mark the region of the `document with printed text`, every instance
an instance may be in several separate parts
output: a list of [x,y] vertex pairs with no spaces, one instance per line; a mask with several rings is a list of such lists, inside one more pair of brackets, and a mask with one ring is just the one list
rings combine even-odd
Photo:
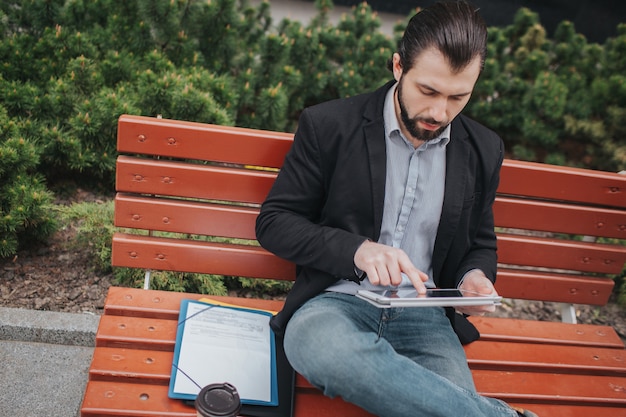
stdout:
[[244,404],[277,405],[277,382],[275,344],[274,335],[269,326],[270,312],[221,305],[191,300],[182,300],[169,392],[169,397],[193,400],[204,386],[214,383],[228,382],[235,386]]

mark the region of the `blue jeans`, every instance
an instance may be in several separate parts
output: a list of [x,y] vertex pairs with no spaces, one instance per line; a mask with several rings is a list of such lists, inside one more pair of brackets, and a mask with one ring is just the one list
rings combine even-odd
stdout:
[[476,391],[463,348],[452,328],[443,308],[406,308],[380,309],[351,295],[327,292],[308,301],[296,312],[287,325],[284,341],[286,355],[295,370],[330,397],[339,396],[380,417],[437,416],[447,417],[454,416],[517,416],[516,412],[499,400],[481,396]]

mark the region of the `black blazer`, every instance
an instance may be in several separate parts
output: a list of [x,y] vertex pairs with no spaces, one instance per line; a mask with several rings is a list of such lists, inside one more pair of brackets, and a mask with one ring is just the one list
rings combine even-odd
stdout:
[[[296,280],[281,312],[272,319],[272,327],[278,334],[282,333],[290,317],[305,302],[338,280],[354,276],[354,254],[365,239],[378,240],[382,221],[385,189],[386,159],[383,113],[384,97],[394,80],[374,92],[328,102],[305,109],[301,116],[292,147],[257,219],[256,230],[258,240],[264,248],[296,264]],[[455,288],[463,275],[472,268],[480,268],[494,283],[496,274],[496,239],[493,227],[492,206],[499,180],[499,172],[503,158],[503,143],[495,133],[460,114],[452,123],[450,141],[447,147],[444,203],[433,254],[433,280],[441,288]],[[453,326],[457,315],[449,311]]]

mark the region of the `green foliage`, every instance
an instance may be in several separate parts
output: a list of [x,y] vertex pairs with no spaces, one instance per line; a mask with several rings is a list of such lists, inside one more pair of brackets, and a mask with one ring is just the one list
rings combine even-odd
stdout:
[[[9,184],[1,187],[0,192],[1,196],[0,203],[2,209],[0,223],[0,257],[7,257],[12,255],[20,248],[39,242],[43,242],[56,231],[56,222],[50,211],[53,196],[46,188],[38,176],[22,175],[15,175]],[[0,157],[7,155],[6,148],[2,147],[0,151]],[[8,146],[12,146],[16,142],[9,142]]]
[[[336,25],[329,23],[328,12],[333,8],[332,0],[316,0],[317,14],[307,26],[287,19],[272,23],[269,1],[253,7],[247,1],[225,0],[134,0],[123,2],[108,0],[32,0],[23,2],[7,1],[1,3],[3,35],[0,50],[2,61],[1,98],[11,120],[16,121],[19,135],[42,147],[39,171],[47,178],[62,177],[88,178],[111,185],[114,171],[115,118],[122,113],[140,114],[267,129],[293,131],[302,108],[328,99],[356,94],[373,88],[390,77],[384,65],[393,50],[394,41],[381,34],[379,20],[366,3],[359,4]],[[624,130],[620,115],[626,106],[625,60],[626,52],[626,25],[618,26],[618,35],[601,45],[589,44],[568,20],[557,26],[553,39],[549,39],[538,15],[526,9],[520,9],[509,27],[490,28],[488,60],[467,113],[493,128],[504,138],[508,148],[541,161],[548,157],[569,164],[616,171],[624,168]]]
[[55,231],[56,223],[51,211],[53,197],[52,193],[47,190],[41,177],[35,170],[39,161],[39,155],[38,150],[34,143],[22,137],[16,136],[17,130],[16,126],[9,118],[6,111],[0,106],[0,174],[0,257],[7,257],[12,255],[21,247],[37,242],[43,242]]
[[485,67],[466,113],[489,126],[500,134],[513,158],[573,165],[616,172],[626,168],[626,140],[623,117],[626,106],[626,25],[619,25],[617,37],[607,39],[604,45],[589,44],[583,36],[576,33],[572,22],[564,21],[558,26],[552,39],[548,39],[537,14],[523,8],[517,12],[513,24],[503,28],[490,28],[488,56]]
[[[71,177],[111,186],[114,176],[116,120],[121,113],[137,114],[275,130],[294,131],[301,108],[329,99],[357,94],[374,88],[392,76],[384,67],[394,48],[395,40],[380,33],[380,21],[367,3],[361,3],[336,24],[329,23],[328,14],[334,4],[329,0],[316,0],[318,14],[307,25],[287,19],[273,23],[269,1],[251,7],[247,1],[225,0],[134,0],[123,2],[108,0],[83,0],[55,1],[32,0],[24,2],[6,1],[1,3],[2,18],[0,98],[19,135],[42,149],[38,171],[48,180]],[[625,60],[626,28],[621,24],[617,37],[606,40],[605,45],[589,44],[570,22],[563,21],[549,40],[537,14],[521,8],[510,26],[489,30],[489,52],[485,68],[467,112],[502,135],[510,152],[539,160],[550,158],[564,163],[614,171],[624,169],[624,129],[620,117],[626,105]]]
[[114,210],[114,204],[112,200],[107,202],[97,203],[86,202],[73,204],[69,206],[62,206],[58,208],[60,221],[63,227],[72,228],[76,229],[76,237],[72,243],[77,247],[90,247],[90,252],[93,256],[93,264],[97,271],[108,272],[111,270],[111,243],[115,227],[113,226]]
[[[178,272],[168,271],[151,271],[150,278],[150,289],[180,292],[186,292],[213,295],[227,295],[227,289],[224,283],[224,277],[217,275],[208,275]],[[114,268],[114,275],[117,282],[122,285],[133,287],[143,287],[145,276],[145,271],[132,268]]]
[[328,22],[327,13],[332,6],[331,1],[317,1],[319,15],[306,27],[299,22],[284,20],[277,25],[277,33],[270,31],[262,41],[258,42],[259,50],[255,53],[249,51],[238,60],[243,87],[236,125],[278,130],[293,130],[303,107],[326,100],[360,93],[386,81],[390,75],[383,64],[392,52],[393,42],[378,31],[380,22],[366,2],[357,7],[351,17],[347,16],[335,27]]
[[242,292],[255,298],[267,298],[277,296],[283,296],[293,287],[293,281],[288,281],[265,279],[256,279],[237,277],[225,277],[225,283],[229,289],[238,292]]

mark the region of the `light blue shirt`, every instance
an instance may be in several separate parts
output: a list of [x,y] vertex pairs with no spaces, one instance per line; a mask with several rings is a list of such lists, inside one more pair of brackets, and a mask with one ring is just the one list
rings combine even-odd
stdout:
[[[440,136],[423,144],[417,148],[401,133],[399,122],[395,112],[394,99],[397,84],[387,92],[383,111],[387,160],[385,194],[382,224],[379,243],[403,249],[416,267],[430,276],[426,286],[434,287],[432,275],[432,258],[435,240],[442,210],[445,184],[446,160],[446,147],[450,139],[450,125],[445,129]],[[340,281],[327,290],[354,294],[359,289],[375,289],[366,278],[360,285],[349,281]],[[411,286],[410,280],[404,276],[402,286]]]

